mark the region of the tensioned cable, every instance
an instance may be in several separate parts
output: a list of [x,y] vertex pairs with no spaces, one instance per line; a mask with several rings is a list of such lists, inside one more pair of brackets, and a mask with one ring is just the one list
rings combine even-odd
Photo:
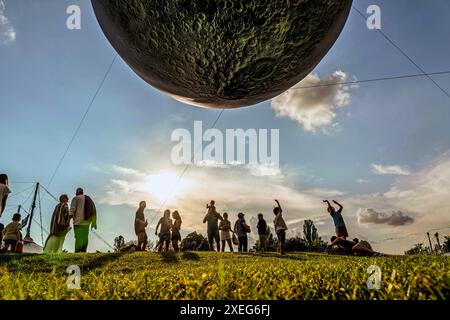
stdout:
[[[417,64],[407,53],[388,36],[380,29],[377,29],[378,33],[403,55],[408,61],[412,64],[425,76],[438,88],[449,98],[450,98],[450,94],[435,81],[430,75],[426,73],[424,69]],[[356,6],[352,6],[352,8],[365,20],[363,21],[367,21],[367,16],[360,11]]]
[[66,157],[73,143],[81,128],[81,127],[85,120],[92,107],[94,102],[102,88],[116,60],[118,55],[116,53],[101,81],[87,108],[80,121],[66,148],[51,177],[46,187],[49,188],[53,181],[55,177]]
[[352,81],[336,82],[324,83],[315,85],[295,87],[290,89],[298,90],[301,89],[307,89],[324,87],[335,86],[348,85],[352,85],[366,83],[393,80],[412,78],[424,77],[434,75],[445,75],[450,74],[450,70],[448,71],[443,71],[424,74],[415,74],[395,76],[375,78],[371,79],[357,80]]

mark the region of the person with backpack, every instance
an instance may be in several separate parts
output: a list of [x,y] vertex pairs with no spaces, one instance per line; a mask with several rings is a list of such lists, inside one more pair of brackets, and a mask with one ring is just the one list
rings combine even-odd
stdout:
[[92,199],[88,196],[84,195],[84,191],[81,187],[76,190],[76,196],[72,200],[70,210],[70,216],[73,220],[75,239],[75,253],[87,251],[89,235],[89,226],[92,229],[97,229],[97,217],[96,208],[94,203]]
[[279,246],[279,251],[281,255],[284,255],[285,253],[286,230],[288,229],[283,217],[282,214],[283,211],[280,204],[278,200],[275,200],[278,206],[273,209],[274,216],[275,214],[274,225],[275,231],[277,235]]
[[266,222],[263,217],[263,213],[259,213],[258,216],[258,222],[257,227],[259,239],[259,246],[258,248],[260,252],[265,252],[267,251],[266,244],[268,233],[268,227]]
[[252,231],[245,221],[243,212],[238,214],[238,219],[235,223],[234,228],[234,232],[237,234],[239,242],[238,249],[239,252],[247,252],[248,250],[248,240],[247,233],[249,233]]
[[66,235],[70,229],[70,218],[68,204],[69,199],[67,195],[64,194],[59,197],[60,202],[55,208],[52,216],[49,236],[48,237],[45,243],[44,249],[44,253],[61,253],[63,249],[63,245],[65,240]]

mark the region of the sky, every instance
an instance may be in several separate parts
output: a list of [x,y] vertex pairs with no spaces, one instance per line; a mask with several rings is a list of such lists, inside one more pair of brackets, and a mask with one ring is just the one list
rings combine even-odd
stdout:
[[[202,222],[206,203],[214,198],[218,212],[228,212],[233,221],[241,210],[255,230],[255,215],[260,212],[271,222],[274,199],[280,199],[289,229],[288,236],[299,235],[304,219],[312,219],[325,241],[334,233],[333,224],[322,199],[336,199],[344,205],[343,213],[350,236],[368,240],[377,251],[400,254],[423,240],[427,231],[438,229],[442,236],[450,233],[449,197],[450,177],[450,99],[425,77],[306,89],[291,89],[270,101],[244,108],[224,111],[215,127],[220,129],[280,129],[280,169],[245,165],[218,166],[213,163],[189,166],[175,165],[171,160],[171,152],[176,143],[170,140],[172,132],[179,127],[193,131],[194,121],[202,121],[205,131],[217,118],[221,110],[199,108],[176,101],[142,81],[120,57],[116,60],[51,185],[49,181],[116,52],[103,35],[88,0],[0,0],[0,170],[9,175],[13,192],[1,222],[7,223],[19,204],[29,207],[30,182],[40,181],[55,196],[66,193],[72,197],[77,186],[82,186],[98,205],[98,234],[112,246],[115,236],[122,235],[128,240],[134,240],[134,217],[137,205],[142,199],[148,202],[147,218],[150,223],[148,233],[155,242],[154,227],[163,209],[179,210],[183,218],[183,235],[195,230],[206,233]],[[382,30],[427,73],[450,70],[450,45],[448,41],[450,4],[447,0],[415,0],[373,1],[357,0],[353,4],[364,13],[371,4],[379,5],[382,15]],[[335,44],[317,67],[298,86],[307,86],[330,82],[360,80],[421,73],[417,68],[375,30],[369,30],[364,20],[353,9],[344,30]],[[81,30],[68,30],[66,8],[73,4],[81,7]],[[47,229],[55,202],[42,192],[42,225]],[[111,249],[97,237],[91,236],[90,251],[105,251]],[[443,88],[450,93],[450,75],[431,76]],[[41,243],[40,227],[34,222],[31,233],[36,242]],[[73,236],[70,232],[65,245],[66,250],[73,251]]]

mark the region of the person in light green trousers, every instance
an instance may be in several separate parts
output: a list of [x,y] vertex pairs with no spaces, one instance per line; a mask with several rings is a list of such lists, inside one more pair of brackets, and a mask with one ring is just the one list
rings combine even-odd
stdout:
[[50,233],[46,241],[44,248],[44,253],[61,253],[63,249],[63,245],[65,240],[66,235],[70,229],[70,220],[68,204],[69,199],[67,195],[64,194],[59,197],[60,202],[55,208],[53,213],[51,222]]

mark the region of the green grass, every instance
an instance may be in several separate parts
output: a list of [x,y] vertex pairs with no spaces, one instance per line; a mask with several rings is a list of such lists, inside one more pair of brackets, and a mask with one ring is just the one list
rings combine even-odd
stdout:
[[[265,256],[250,254],[226,254],[190,252],[177,254],[137,253],[111,254],[65,254],[52,256],[48,255],[0,255],[0,299],[243,299],[247,300],[260,299],[446,299],[450,297],[450,259],[443,257],[422,256],[410,257],[381,257],[371,258],[332,256],[316,254],[290,254],[282,258],[273,254]],[[368,290],[366,283],[368,275],[365,270],[371,265],[378,265],[382,270],[381,290]],[[66,268],[70,265],[78,265],[81,269],[81,290],[68,290],[66,284],[67,277]]]

